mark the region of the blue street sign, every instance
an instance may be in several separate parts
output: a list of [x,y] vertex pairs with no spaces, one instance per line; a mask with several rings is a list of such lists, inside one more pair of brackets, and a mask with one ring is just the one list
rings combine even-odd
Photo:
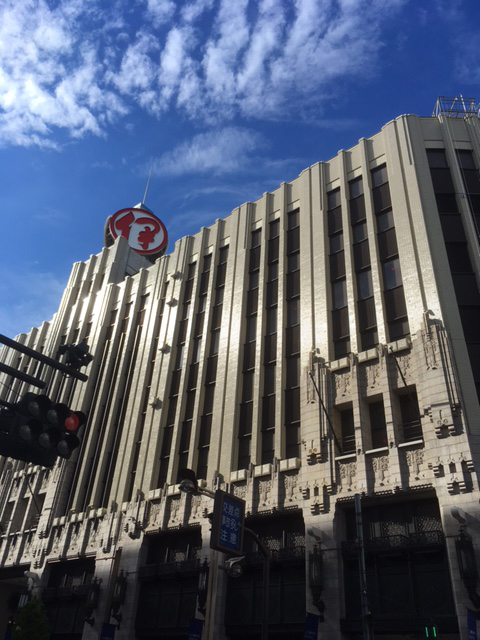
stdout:
[[467,608],[467,620],[468,636],[468,640],[477,640],[477,621],[475,612]]
[[113,640],[115,636],[115,625],[108,623],[104,623],[102,626],[100,640]]
[[312,613],[307,612],[306,617],[304,629],[304,640],[317,640],[318,629],[319,621],[319,616]]
[[211,538],[210,541],[210,548],[235,555],[242,555],[243,551],[243,531],[245,515],[245,501],[224,491],[218,490],[215,493]]
[[202,637],[203,621],[198,619],[192,619],[190,622],[188,640],[201,640]]

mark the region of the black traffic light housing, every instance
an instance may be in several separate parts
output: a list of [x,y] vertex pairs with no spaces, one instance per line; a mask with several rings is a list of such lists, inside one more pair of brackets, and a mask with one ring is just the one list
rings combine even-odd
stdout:
[[52,467],[58,456],[68,459],[80,443],[77,433],[80,428],[86,421],[86,415],[81,412],[75,412],[68,408],[65,404],[59,403],[54,404],[47,396],[29,392],[25,394],[19,402],[0,413],[0,454],[47,467]]

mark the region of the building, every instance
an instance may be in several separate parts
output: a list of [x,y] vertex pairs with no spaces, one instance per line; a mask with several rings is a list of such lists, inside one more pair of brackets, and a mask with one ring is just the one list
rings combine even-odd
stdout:
[[[0,586],[3,628],[26,581],[24,571],[35,573],[29,584],[46,603],[55,640],[93,640],[115,629],[115,639],[187,638],[192,618],[204,621],[203,639],[259,639],[262,597],[262,556],[246,541],[243,575],[235,581],[223,569],[224,558],[209,549],[211,499],[179,492],[179,469],[193,468],[202,487],[225,490],[246,500],[247,524],[271,549],[269,639],[303,639],[306,612],[318,627],[318,639],[361,638],[364,626],[372,625],[376,637],[394,639],[416,636],[434,625],[442,639],[467,638],[467,609],[480,610],[475,556],[480,563],[480,515],[478,475],[480,460],[480,233],[480,121],[473,103],[439,100],[433,117],[401,116],[385,125],[379,133],[303,171],[300,177],[176,243],[173,252],[152,262],[133,251],[122,237],[84,263],[76,263],[54,320],[16,339],[53,357],[61,344],[87,341],[94,358],[86,370],[88,382],[77,382],[5,347],[1,361],[46,380],[48,397],[89,413],[81,444],[70,460],[59,460],[52,470],[2,457],[0,471]],[[2,375],[1,399],[13,402],[28,388],[23,382]],[[359,572],[363,548],[369,609],[360,594]],[[358,544],[355,504],[362,506],[363,546]]]

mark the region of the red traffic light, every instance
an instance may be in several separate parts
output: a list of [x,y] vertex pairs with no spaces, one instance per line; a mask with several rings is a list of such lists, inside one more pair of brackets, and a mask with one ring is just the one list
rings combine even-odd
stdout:
[[74,432],[81,426],[85,423],[86,419],[86,415],[82,412],[78,411],[79,412],[74,412],[69,416],[65,419],[64,424],[66,430],[70,432]]

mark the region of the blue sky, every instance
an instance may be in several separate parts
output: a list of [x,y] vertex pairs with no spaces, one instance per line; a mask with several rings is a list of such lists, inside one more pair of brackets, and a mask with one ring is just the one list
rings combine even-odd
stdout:
[[73,262],[87,259],[102,249],[104,222],[109,215],[142,200],[150,165],[153,171],[146,204],[162,219],[168,229],[172,251],[175,240],[228,215],[233,208],[295,178],[303,169],[377,132],[386,122],[405,112],[429,117],[438,95],[462,95],[480,100],[480,1],[474,0],[192,0],[2,0],[0,8],[0,333],[13,336],[49,319],[56,311]]

